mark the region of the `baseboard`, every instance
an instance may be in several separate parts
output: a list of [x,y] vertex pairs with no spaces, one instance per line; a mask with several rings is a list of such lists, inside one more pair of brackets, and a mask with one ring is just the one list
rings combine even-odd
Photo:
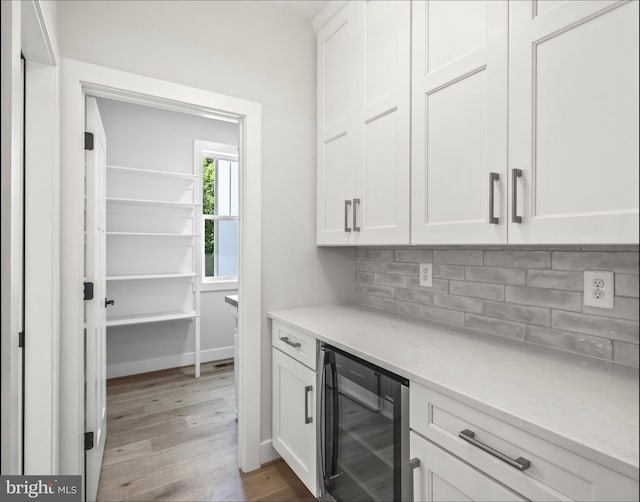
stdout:
[[260,460],[261,464],[280,458],[280,456],[277,451],[273,448],[271,439],[260,442]]
[[[160,370],[185,366],[195,364],[195,352],[186,353],[136,361],[107,365],[107,378],[112,378],[137,374]],[[233,346],[219,348],[200,351],[201,363],[233,358],[234,354],[234,350]]]

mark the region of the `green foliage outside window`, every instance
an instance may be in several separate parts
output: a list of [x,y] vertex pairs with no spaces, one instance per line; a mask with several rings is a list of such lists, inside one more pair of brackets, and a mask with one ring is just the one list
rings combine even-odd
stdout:
[[[203,214],[210,215],[215,215],[215,159],[205,157],[203,160],[203,209],[202,207]],[[214,233],[214,228],[213,221],[207,221],[205,225],[204,234],[205,258],[205,276],[213,276]]]

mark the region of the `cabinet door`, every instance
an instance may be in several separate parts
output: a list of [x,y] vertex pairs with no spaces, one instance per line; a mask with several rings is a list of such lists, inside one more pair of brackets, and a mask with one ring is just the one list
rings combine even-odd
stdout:
[[273,446],[314,496],[319,496],[317,472],[317,456],[316,387],[316,373],[304,366],[287,355],[274,348],[272,350],[273,384]]
[[[504,0],[432,1],[412,3],[412,183],[411,244],[479,244],[506,243],[507,160],[508,4]],[[494,220],[490,222],[490,193],[494,192],[493,210]],[[491,173],[496,173],[500,178],[491,182]]]
[[410,452],[411,458],[419,458],[420,464],[413,473],[414,500],[428,502],[461,501],[522,501],[526,499],[452,455],[411,431],[410,436]]
[[317,80],[318,84],[317,137],[317,244],[347,245],[351,243],[353,232],[350,231],[352,223],[352,202],[355,190],[355,152],[352,135],[354,130],[353,113],[355,98],[354,86],[355,78],[353,61],[355,56],[354,13],[355,5],[347,4],[317,35]]
[[410,182],[410,31],[411,3],[406,0],[381,0],[366,2],[354,2],[354,28],[357,41],[354,64],[356,69],[355,129],[354,134],[357,175],[354,207],[354,243],[364,245],[409,244],[410,234],[410,207],[409,202]]
[[521,216],[521,223],[509,222],[509,243],[557,244],[638,243],[638,84],[638,2],[537,0],[512,2],[510,7],[509,148],[509,169],[522,169],[522,176],[516,179],[517,208],[514,216]]

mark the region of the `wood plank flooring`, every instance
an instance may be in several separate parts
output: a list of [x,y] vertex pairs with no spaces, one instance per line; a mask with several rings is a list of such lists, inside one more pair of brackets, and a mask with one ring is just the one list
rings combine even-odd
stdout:
[[233,363],[208,363],[201,365],[201,378],[193,378],[193,366],[108,380],[107,386],[107,439],[97,499],[101,501],[149,501],[153,500],[194,501],[309,501],[316,500],[282,460],[274,461],[251,473],[244,474],[238,469],[237,432],[234,410]]

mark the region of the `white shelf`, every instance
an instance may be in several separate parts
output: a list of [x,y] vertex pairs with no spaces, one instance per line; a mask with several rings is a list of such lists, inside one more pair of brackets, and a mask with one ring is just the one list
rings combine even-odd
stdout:
[[165,233],[137,232],[106,232],[106,236],[131,236],[154,237],[185,237],[192,238],[196,236],[195,234],[175,233]]
[[193,174],[176,172],[165,171],[134,168],[125,167],[112,165],[108,165],[107,168],[110,171],[117,172],[121,172],[125,174],[148,175],[160,176],[183,179],[192,181],[195,177]]
[[106,327],[111,327],[131,325],[155,323],[178,320],[184,320],[196,318],[197,316],[196,312],[172,312],[168,313],[148,314],[139,314],[115,317],[107,320]]
[[197,274],[189,272],[191,273],[181,273],[159,274],[147,274],[125,275],[119,275],[107,276],[107,281],[122,281],[145,280],[165,279],[188,278],[193,278]]
[[164,201],[157,200],[137,199],[121,198],[111,197],[107,197],[106,202],[112,204],[140,205],[163,206],[181,208],[193,208],[199,206],[199,204],[189,203],[184,202]]

